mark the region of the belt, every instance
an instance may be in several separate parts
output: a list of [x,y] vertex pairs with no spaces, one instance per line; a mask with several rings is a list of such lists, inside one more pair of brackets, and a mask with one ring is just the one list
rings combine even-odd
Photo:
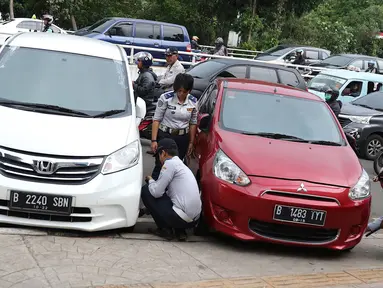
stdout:
[[185,212],[178,208],[173,205],[173,209],[178,215],[178,216],[186,222],[189,223],[196,221],[199,219],[199,215],[193,219],[190,218]]
[[162,131],[166,133],[168,133],[174,136],[179,135],[185,135],[189,133],[189,127],[182,129],[178,129],[170,128],[162,124],[160,124],[159,129]]

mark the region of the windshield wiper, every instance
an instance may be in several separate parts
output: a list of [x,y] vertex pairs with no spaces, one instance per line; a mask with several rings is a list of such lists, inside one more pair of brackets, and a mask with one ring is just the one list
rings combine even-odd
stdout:
[[295,136],[284,134],[276,133],[258,132],[260,133],[246,132],[242,132],[242,134],[246,135],[250,135],[263,137],[267,138],[283,140],[290,140],[300,142],[309,142],[306,140]]
[[62,112],[74,115],[90,117],[92,115],[90,115],[86,113],[68,108],[63,107],[55,105],[44,104],[36,103],[28,103],[13,101],[1,101],[0,99],[0,105],[9,106],[19,106],[24,107],[41,109],[55,111]]
[[114,115],[119,114],[125,112],[125,110],[110,110],[93,116],[93,118],[103,118],[105,117]]
[[342,146],[342,144],[336,142],[321,140],[316,140],[314,141],[307,141],[311,144],[327,145],[330,146]]

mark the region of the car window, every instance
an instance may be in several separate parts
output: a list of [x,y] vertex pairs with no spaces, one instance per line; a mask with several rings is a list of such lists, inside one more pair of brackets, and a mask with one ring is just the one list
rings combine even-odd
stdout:
[[378,110],[383,111],[383,91],[379,91],[381,92],[376,92],[369,94],[366,95],[351,101],[352,104],[356,105],[367,106]]
[[163,25],[163,40],[167,41],[184,42],[184,35],[182,29],[179,27],[171,26],[167,25]]
[[88,28],[87,27],[87,31],[93,31],[101,33],[104,33],[106,29],[110,27],[110,26],[116,21],[110,18],[105,18],[98,21],[92,25]]
[[160,40],[161,38],[161,29],[160,25],[154,25],[154,35],[155,39]]
[[292,72],[284,70],[278,70],[280,81],[281,84],[287,85],[295,87],[299,86],[300,83],[299,80],[296,75]]
[[154,35],[154,25],[145,23],[136,23],[135,30],[135,38],[150,39],[156,39],[156,37]]
[[383,73],[383,60],[378,60],[377,63],[378,61],[378,66],[380,73]]
[[[35,103],[51,105],[56,105],[70,109],[78,110],[91,115],[95,115],[110,110],[127,110],[131,112],[128,77],[125,64],[121,61],[103,58],[49,50],[6,46],[0,54],[0,86],[4,94],[0,96],[2,100],[9,100],[26,103]],[[28,73],[30,67],[39,67],[42,63],[50,63],[37,73]],[[23,85],[15,85],[15,75],[23,80]]]
[[21,22],[16,26],[17,28],[26,29],[34,31],[34,30],[38,30],[37,23],[36,21],[23,21]]
[[264,93],[253,91],[226,89],[224,93],[223,102],[219,121],[223,129],[239,133],[276,133],[289,135],[309,141],[326,141],[335,142],[343,145],[344,142],[336,122],[328,106],[325,102],[295,97],[287,97],[283,95]]
[[319,51],[310,50],[306,50],[306,59],[317,60],[319,59]]
[[278,83],[278,78],[275,69],[272,69],[260,67],[252,67],[251,65],[250,70],[250,79],[252,79],[262,81]]
[[329,57],[325,59],[324,59],[322,63],[328,64],[333,66],[342,67],[348,65],[352,58],[346,56],[334,55]]
[[226,64],[217,61],[211,60],[207,60],[209,61],[202,62],[193,66],[190,67],[187,71],[187,73],[196,78],[198,78],[203,79],[212,77],[215,73],[219,72],[222,68],[226,66]]
[[51,29],[52,29],[54,33],[61,33],[61,31],[57,26],[53,25],[51,25]]
[[361,93],[363,86],[363,82],[359,81],[353,81],[349,83],[346,88],[342,91],[342,95],[345,96],[358,97],[362,94]]
[[358,68],[363,69],[363,60],[355,60],[357,61],[353,61],[350,65],[354,66]]
[[222,72],[219,75],[219,76],[224,77],[229,77],[242,78],[246,78],[246,76],[247,66],[233,66],[226,69]]
[[132,37],[133,25],[131,22],[125,22],[117,24],[113,27],[114,29],[110,31],[115,31],[115,36],[128,37]]
[[[212,109],[211,109],[215,104],[215,102],[217,94],[217,87],[215,84],[211,84],[205,91],[204,94],[203,94],[198,102],[199,109],[198,110],[200,114],[210,114],[211,116]],[[211,97],[215,98],[212,101]],[[214,95],[212,92],[216,93],[215,94],[215,97]],[[214,105],[213,103],[214,101]]]
[[325,59],[329,57],[329,55],[326,51],[322,51],[322,54],[321,59]]

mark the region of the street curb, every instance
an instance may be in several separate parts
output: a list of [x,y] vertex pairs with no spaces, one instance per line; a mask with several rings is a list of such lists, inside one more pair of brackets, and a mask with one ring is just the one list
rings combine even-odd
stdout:
[[[383,284],[383,268],[378,268],[376,269],[362,269],[348,270],[332,273],[321,273],[288,275],[257,277],[235,278],[224,278],[204,281],[175,283],[156,283],[144,284],[122,285],[112,285],[96,286],[99,288],[176,288],[216,288],[220,287],[229,288],[299,288],[316,287],[314,288],[336,287],[348,285]],[[357,286],[348,286],[352,288]]]

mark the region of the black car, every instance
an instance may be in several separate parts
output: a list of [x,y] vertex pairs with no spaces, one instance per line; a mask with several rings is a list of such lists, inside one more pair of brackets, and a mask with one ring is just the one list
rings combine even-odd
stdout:
[[270,82],[283,84],[304,90],[308,90],[306,84],[303,78],[297,70],[273,64],[268,64],[250,60],[225,59],[221,58],[222,59],[211,59],[192,66],[187,71],[194,79],[194,87],[191,94],[199,99],[200,97],[211,81],[219,77],[244,78]]
[[358,152],[360,156],[373,161],[377,156],[379,151],[383,146],[383,91],[378,91],[366,95],[351,101],[351,102],[343,104],[339,117],[339,121],[345,132],[353,136],[356,140]]
[[295,60],[296,51],[299,49],[303,49],[303,55],[307,64],[312,64],[317,63],[326,58],[330,56],[331,51],[325,49],[307,46],[291,45],[279,45],[270,49],[258,54],[254,59],[262,61],[270,61],[283,63],[286,62],[291,62]]
[[[338,55],[333,55],[324,60],[319,63],[313,64],[309,66],[316,67],[321,67],[331,69],[347,69],[348,66],[353,66],[358,68],[362,71],[365,71],[368,67],[368,61],[374,61],[377,69],[377,74],[383,74],[383,59],[375,57],[363,55],[351,54],[336,54]],[[311,75],[315,75],[319,74],[319,71],[312,71]]]

